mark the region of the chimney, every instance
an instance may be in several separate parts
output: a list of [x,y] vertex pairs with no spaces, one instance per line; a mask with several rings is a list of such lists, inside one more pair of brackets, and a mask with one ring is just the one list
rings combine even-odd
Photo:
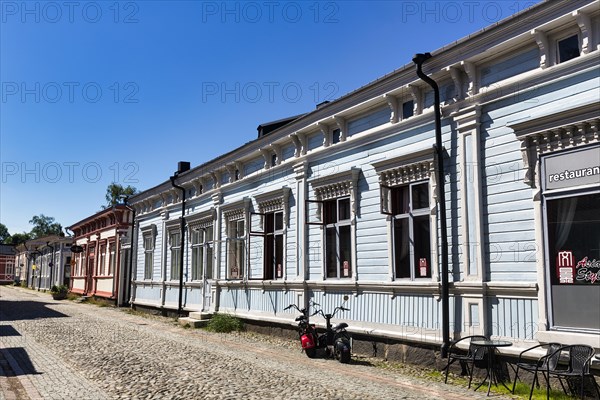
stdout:
[[179,162],[178,163],[178,169],[176,173],[178,175],[189,170],[190,170],[190,162],[185,161],[181,161]]

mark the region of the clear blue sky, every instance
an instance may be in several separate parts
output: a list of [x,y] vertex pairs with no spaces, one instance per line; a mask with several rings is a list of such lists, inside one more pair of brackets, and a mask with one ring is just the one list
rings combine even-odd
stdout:
[[106,188],[112,181],[144,190],[163,182],[176,170],[178,161],[185,160],[196,166],[256,138],[258,124],[313,110],[318,102],[333,100],[411,62],[412,54],[436,50],[532,5],[538,1],[279,1],[233,2],[211,1],[129,1],[29,2],[1,0],[0,5],[0,159],[2,167],[0,198],[0,221],[8,227],[10,234],[31,230],[30,218],[43,213],[66,227],[102,209]]

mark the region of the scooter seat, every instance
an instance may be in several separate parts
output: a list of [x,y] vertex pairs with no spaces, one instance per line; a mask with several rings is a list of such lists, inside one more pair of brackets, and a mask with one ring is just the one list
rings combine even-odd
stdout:
[[334,331],[338,331],[344,329],[348,327],[348,324],[344,322],[340,323],[334,327],[333,328]]

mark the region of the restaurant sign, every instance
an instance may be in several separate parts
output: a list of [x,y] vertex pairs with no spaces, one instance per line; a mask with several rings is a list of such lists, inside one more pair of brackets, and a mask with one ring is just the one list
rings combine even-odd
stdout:
[[593,146],[577,150],[545,156],[543,159],[544,167],[544,190],[562,189],[590,185],[600,185],[600,146]]
[[595,259],[591,260],[586,256],[576,262],[574,257],[572,251],[561,251],[557,253],[556,262],[556,272],[559,285],[560,284],[600,284],[600,260]]

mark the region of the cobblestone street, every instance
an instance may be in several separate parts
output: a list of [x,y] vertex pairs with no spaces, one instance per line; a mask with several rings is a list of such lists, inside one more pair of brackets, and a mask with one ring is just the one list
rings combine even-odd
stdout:
[[332,360],[309,359],[298,350],[295,343],[283,340],[270,340],[247,334],[216,334],[200,330],[180,328],[173,319],[136,315],[126,310],[65,301],[54,301],[49,294],[3,286],[0,293],[0,400],[25,399],[234,399],[484,399],[486,391],[474,392],[461,386],[446,385],[406,376],[361,362],[344,365]]

